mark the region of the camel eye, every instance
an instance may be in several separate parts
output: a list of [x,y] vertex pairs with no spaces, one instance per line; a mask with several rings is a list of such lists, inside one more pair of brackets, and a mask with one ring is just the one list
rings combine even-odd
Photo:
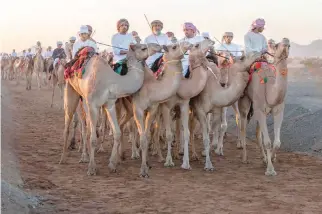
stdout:
[[174,51],[177,47],[177,45],[176,45],[174,46],[173,47]]
[[195,47],[198,48],[199,46],[199,44],[196,44]]
[[140,50],[144,51],[148,49],[147,48],[143,48]]

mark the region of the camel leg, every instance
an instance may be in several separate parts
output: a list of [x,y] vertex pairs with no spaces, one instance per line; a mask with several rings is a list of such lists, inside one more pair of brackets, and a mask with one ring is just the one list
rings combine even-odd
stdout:
[[272,154],[273,161],[277,160],[276,159],[276,152],[280,147],[281,143],[280,138],[280,131],[283,119],[284,113],[285,104],[284,103],[275,107],[274,107],[273,111],[274,119],[274,140]]
[[119,151],[121,134],[121,130],[118,123],[116,112],[115,104],[116,100],[109,100],[105,105],[105,110],[107,114],[111,126],[112,126],[114,138],[114,142],[111,155],[109,162],[109,168],[113,171],[111,172],[116,172],[116,167],[120,160],[120,155]]
[[260,127],[258,121],[257,123],[256,132],[256,136],[257,142],[261,151],[262,158],[264,163],[267,164],[266,154],[263,146],[262,135]]
[[240,115],[238,107],[238,102],[239,101],[235,102],[232,106],[235,112],[236,128],[237,144],[237,148],[243,148],[241,147],[240,134]]
[[148,141],[146,135],[146,131],[144,128],[144,112],[143,108],[141,108],[135,103],[133,103],[133,108],[134,118],[139,132],[140,138],[140,148],[142,152],[142,160],[140,172],[140,176],[143,177],[148,177],[148,168],[147,161],[148,145]]
[[246,135],[247,119],[247,115],[250,109],[251,103],[250,99],[246,96],[245,96],[239,100],[238,103],[238,108],[240,112],[240,132],[241,142],[243,150],[242,161],[244,163],[248,163],[247,159],[246,140]]
[[260,128],[262,131],[264,143],[266,149],[267,157],[267,168],[265,174],[265,175],[270,176],[275,176],[276,174],[274,167],[272,163],[272,148],[271,141],[269,137],[267,126],[266,117],[265,113],[259,110],[258,110],[254,112],[255,116],[259,123],[260,127]]
[[61,104],[60,107],[61,105],[60,109],[63,109],[63,86],[65,85],[60,83],[58,84],[60,91]]
[[73,119],[72,134],[72,136],[70,144],[68,148],[70,150],[75,150],[76,148],[76,131],[78,123],[78,115],[76,114],[74,114]]
[[176,118],[176,132],[174,144],[173,158],[179,160],[180,158],[179,150],[180,150],[182,139],[181,140],[181,135],[183,135],[183,132],[181,132],[181,128],[182,124],[181,122],[181,118]]
[[209,134],[214,134],[213,129],[212,131],[212,126],[213,114],[212,113],[208,113],[207,118],[208,126]]
[[103,145],[104,144],[105,136],[106,127],[107,119],[107,114],[105,113],[103,108],[101,108],[101,122],[100,127],[99,129],[102,136],[101,140],[100,147],[97,151],[97,153],[104,152],[105,152]]
[[197,122],[195,117],[192,115],[194,114],[190,115],[189,120],[190,118],[189,124],[190,134],[191,132],[190,136],[190,140],[192,152],[192,155],[191,160],[199,160],[199,158],[196,151],[195,146],[194,140],[195,134],[196,122]]
[[164,164],[165,167],[173,167],[174,165],[172,158],[172,153],[171,155],[173,137],[171,127],[171,121],[170,110],[167,106],[163,105],[161,105],[162,111],[162,115],[163,121],[166,131],[167,150],[167,154],[165,163]]
[[180,117],[183,128],[184,142],[184,151],[183,162],[181,166],[181,168],[186,169],[191,169],[189,161],[189,140],[190,136],[189,125],[189,101],[191,100],[185,100],[180,106],[180,113],[181,117]]
[[132,120],[130,123],[130,120],[127,124],[129,127],[129,139],[131,143],[132,150],[131,159],[139,159],[140,157],[139,148],[138,150],[137,143],[137,132],[136,128],[132,125],[136,125],[132,123]]
[[37,71],[36,75],[38,87],[39,91],[41,88],[41,84],[39,71],[38,73]]
[[203,135],[203,141],[204,145],[205,153],[206,158],[205,165],[204,169],[207,171],[213,171],[214,169],[212,163],[210,159],[210,142],[208,129],[207,124],[207,117],[206,113],[201,110],[198,107],[196,110],[196,115],[200,123]]
[[53,107],[54,97],[55,87],[58,81],[57,77],[56,77],[54,74],[52,78],[54,79],[52,80],[53,82],[52,95],[51,108]]
[[90,135],[90,140],[89,144],[90,150],[89,148],[90,154],[90,158],[88,168],[87,175],[96,175],[96,171],[95,154],[95,149],[97,145],[97,138],[96,127],[98,118],[99,108],[96,106],[92,105],[90,100],[86,100],[86,103],[89,117]]
[[79,118],[81,125],[81,140],[80,147],[82,147],[82,151],[81,158],[79,162],[80,163],[88,163],[89,161],[88,151],[87,138],[86,121],[86,117],[85,112],[83,108],[80,108],[81,105],[82,107],[82,102],[80,102],[79,106],[77,109],[77,117]]
[[227,107],[223,107],[225,108],[222,108],[221,121],[220,131],[219,136],[217,148],[216,147],[215,153],[219,155],[224,156],[223,151],[223,144],[224,136],[226,132],[227,128],[227,122],[226,117],[227,111]]
[[[221,120],[222,112],[222,108],[218,108],[216,107],[209,113],[207,113],[212,115],[211,125],[211,129],[213,133],[213,136],[212,143],[209,150],[210,150],[210,153],[214,148],[218,149],[218,146],[220,149],[220,146],[218,142],[219,141],[220,131],[220,125],[222,121]],[[202,155],[204,157],[206,156],[206,152],[207,151],[203,150]]]
[[65,92],[65,97],[66,99],[64,100],[65,112],[65,124],[63,138],[64,136],[64,143],[63,150],[60,162],[61,163],[59,164],[67,162],[66,161],[68,146],[69,127],[73,116],[78,104],[79,98],[80,98],[76,91],[75,91],[69,83],[67,83],[65,89],[64,94]]

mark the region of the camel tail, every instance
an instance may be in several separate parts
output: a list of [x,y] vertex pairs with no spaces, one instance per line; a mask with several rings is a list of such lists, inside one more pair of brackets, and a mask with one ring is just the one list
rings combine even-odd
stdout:
[[250,109],[247,115],[247,122],[249,123],[254,113],[253,104],[253,102],[251,102]]

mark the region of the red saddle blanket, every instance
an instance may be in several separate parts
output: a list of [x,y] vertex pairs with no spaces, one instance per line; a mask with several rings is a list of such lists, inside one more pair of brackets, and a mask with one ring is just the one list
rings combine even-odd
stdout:
[[64,75],[65,79],[72,78],[75,74],[78,78],[82,78],[82,76],[85,72],[85,67],[87,63],[92,56],[96,54],[94,48],[90,47],[84,47],[77,52],[76,55],[75,59],[74,59],[66,64],[66,69],[65,67]]

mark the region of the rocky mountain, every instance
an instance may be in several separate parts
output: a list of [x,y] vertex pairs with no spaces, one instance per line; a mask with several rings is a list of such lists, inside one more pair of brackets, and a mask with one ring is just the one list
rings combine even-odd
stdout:
[[320,40],[315,40],[308,45],[300,45],[295,43],[291,43],[290,56],[291,57],[322,57],[322,39],[318,39]]

